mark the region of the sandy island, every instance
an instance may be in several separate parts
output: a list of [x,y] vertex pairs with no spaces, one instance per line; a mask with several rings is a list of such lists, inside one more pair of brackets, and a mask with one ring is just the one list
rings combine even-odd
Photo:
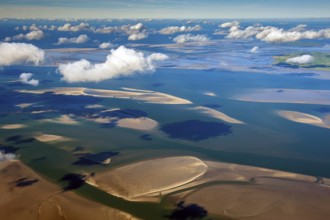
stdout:
[[202,161],[194,157],[184,156],[186,157],[171,157],[144,161],[131,164],[111,170],[108,172],[98,173],[93,180],[90,180],[93,185],[97,185],[99,188],[113,195],[124,198],[128,200],[140,200],[140,197],[144,197],[152,193],[159,192],[180,186],[192,181],[205,173],[207,169],[207,165]]
[[0,127],[2,129],[19,129],[24,128],[27,126],[23,124],[6,124],[8,125],[4,125]]
[[[72,220],[88,220],[95,219],[100,220],[104,219],[125,220],[131,220],[136,219],[129,214],[88,200],[78,196],[72,192],[64,192],[57,186],[45,180],[22,163],[16,160],[12,161],[0,162],[0,193],[1,197],[0,202],[0,219],[4,219],[12,220],[17,219],[32,220],[57,220],[61,219]],[[31,185],[21,186],[17,186],[17,182],[22,181],[31,181]]]
[[308,124],[316,126],[330,129],[330,121],[326,119],[324,120],[315,116],[308,114],[300,112],[293,111],[289,111],[279,110],[281,111],[276,111],[277,114],[282,117],[288,120],[299,123]]
[[64,88],[59,88],[40,90],[17,90],[17,92],[37,94],[43,94],[47,92],[53,92],[54,94],[69,95],[83,95],[97,97],[109,98],[130,99],[136,100],[143,101],[147,103],[160,104],[191,104],[190,100],[183,99],[178,97],[163,93],[145,90],[139,90],[127,88],[124,88],[124,90],[113,90],[97,89],[93,89],[78,87],[62,87]]
[[162,198],[174,205],[180,201],[184,201],[188,204],[193,203],[203,207],[213,216],[224,217],[236,219],[271,219],[293,220],[291,219],[316,220],[327,219],[330,215],[330,190],[329,179],[321,178],[299,174],[255,167],[210,161],[203,161],[195,157],[187,156],[178,156],[137,162],[97,174],[93,179],[89,179],[89,183],[113,195],[129,200],[159,202]]
[[72,139],[63,136],[48,134],[41,134],[34,136],[34,138],[41,142],[59,142],[68,141]]
[[219,119],[226,122],[234,124],[244,124],[244,122],[240,121],[229,116],[221,112],[214,109],[202,106],[199,106],[191,108],[190,109],[199,111],[210,116],[214,118]]
[[117,126],[120,127],[133,129],[138,130],[151,130],[157,127],[158,126],[158,122],[149,118],[143,117],[139,117],[141,118],[127,118],[121,119],[117,121]]
[[43,119],[38,121],[43,122],[57,123],[60,124],[75,125],[79,123],[79,122],[75,120],[69,115],[61,115],[61,116],[57,118],[47,119]]

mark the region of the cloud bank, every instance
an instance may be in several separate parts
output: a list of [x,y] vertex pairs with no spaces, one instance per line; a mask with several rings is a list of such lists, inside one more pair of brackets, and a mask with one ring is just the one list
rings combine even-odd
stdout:
[[35,40],[39,40],[43,38],[44,36],[44,32],[41,30],[34,30],[26,34],[19,34],[12,37],[7,37],[6,36],[5,41],[20,40],[30,40],[28,41]]
[[171,26],[164,28],[159,31],[160,34],[168,35],[182,32],[186,32],[199,31],[201,30],[201,26],[200,25],[197,25],[193,26]]
[[287,59],[286,61],[287,63],[298,64],[302,65],[303,64],[308,64],[313,62],[314,61],[314,57],[310,55],[304,54],[306,55],[303,55]]
[[21,83],[34,86],[38,86],[39,84],[39,80],[33,79],[32,78],[33,74],[31,73],[22,73],[21,75],[20,73],[19,79]]
[[262,41],[273,43],[280,42],[292,42],[304,39],[320,39],[324,38],[326,39],[330,38],[330,28],[318,30],[305,30],[306,25],[299,25],[289,30],[284,30],[283,28],[279,28],[271,26],[262,26],[258,25],[250,26],[241,30],[239,22],[232,22],[231,24],[227,23],[222,24],[221,27],[228,28],[230,27],[229,32],[226,38],[233,39],[241,39],[254,38],[258,39]]
[[57,43],[56,43],[57,45],[66,44],[79,44],[86,43],[89,39],[87,35],[80,35],[80,36],[72,38],[68,38],[64,37],[59,38]]
[[115,50],[111,50],[111,53],[107,57],[105,63],[99,63],[93,64],[88,61],[84,59],[79,61],[65,64],[60,64],[58,68],[59,72],[63,77],[62,79],[70,83],[79,82],[98,82],[103,80],[115,78],[123,76],[130,76],[136,73],[142,73],[151,72],[155,71],[155,62],[164,60],[168,58],[166,55],[158,53],[154,53],[148,56],[144,56],[143,52],[138,52],[132,49],[128,49],[123,46],[121,46]]
[[183,35],[179,35],[172,40],[177,43],[196,42],[205,42],[209,41],[209,38],[205,35],[200,35],[182,34]]
[[45,54],[44,51],[35,46],[31,44],[21,43],[0,43],[0,66],[6,66],[25,63],[34,63],[32,64],[37,65],[42,62],[43,62]]
[[85,30],[89,30],[90,28],[89,24],[87,23],[81,23],[78,25],[73,26],[69,23],[68,23],[64,24],[64,25],[57,28],[58,31],[69,31],[76,32]]

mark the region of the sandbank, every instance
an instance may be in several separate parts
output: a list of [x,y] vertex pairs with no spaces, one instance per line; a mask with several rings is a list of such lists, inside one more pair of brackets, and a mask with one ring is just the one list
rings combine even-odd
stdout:
[[244,122],[240,121],[229,116],[221,112],[214,109],[202,106],[199,106],[191,108],[190,109],[199,111],[210,116],[214,118],[219,119],[226,122],[234,124],[244,124]]
[[[88,200],[78,196],[72,192],[64,192],[57,186],[47,181],[19,161],[7,161],[0,164],[0,192],[1,196],[0,205],[0,219],[18,219],[33,220],[37,219],[44,220],[54,220],[61,219],[74,220],[107,219],[130,220],[137,219],[129,214]],[[28,181],[32,181],[32,184],[24,186],[17,186],[16,183],[23,180]]]
[[308,114],[300,112],[280,110],[281,111],[276,111],[277,114],[282,117],[288,120],[299,123],[308,124],[329,129],[330,127],[330,125],[329,120],[326,119],[324,120],[318,117]]
[[17,129],[24,128],[27,126],[23,124],[7,124],[0,127],[2,129],[9,129],[7,130],[12,129]]
[[68,95],[83,95],[97,97],[109,98],[130,99],[136,100],[143,101],[147,103],[160,104],[191,104],[190,100],[183,99],[178,97],[163,93],[145,90],[137,90],[129,88],[124,88],[127,90],[113,90],[97,89],[93,89],[78,87],[62,87],[64,88],[59,88],[40,90],[17,90],[17,92],[37,94],[43,94],[47,92],[51,92],[55,94]]
[[143,117],[139,117],[141,118],[127,118],[121,119],[117,121],[117,126],[120,127],[133,129],[140,130],[151,130],[158,126],[158,122],[149,118]]
[[61,115],[60,117],[51,119],[43,119],[39,121],[41,122],[45,122],[56,123],[60,124],[75,125],[79,123],[79,122],[75,120],[69,115]]
[[72,140],[69,138],[57,135],[47,134],[40,134],[35,136],[34,137],[34,138],[41,142],[60,142]]
[[160,193],[164,190],[172,189],[190,182],[202,176],[207,171],[207,165],[202,161],[197,158],[189,156],[184,156],[180,157],[170,157],[150,160],[134,163],[110,170],[102,173],[98,173],[92,181],[94,185],[96,185],[101,189],[113,195],[124,198],[128,200],[139,200],[139,197],[143,197],[153,193]]

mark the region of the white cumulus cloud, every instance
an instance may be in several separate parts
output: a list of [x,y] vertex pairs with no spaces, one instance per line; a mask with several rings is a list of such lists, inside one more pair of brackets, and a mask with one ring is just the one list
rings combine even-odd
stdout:
[[21,75],[20,73],[19,79],[21,83],[34,86],[38,86],[39,84],[39,80],[33,79],[32,78],[33,74],[31,73],[22,73]]
[[292,42],[297,41],[303,39],[315,39],[330,38],[330,28],[318,30],[306,30],[306,25],[299,25],[291,29],[287,30],[281,28],[270,26],[262,26],[258,25],[250,26],[244,29],[240,28],[239,24],[233,24],[231,25],[223,25],[226,27],[230,27],[229,32],[226,37],[232,39],[241,39],[254,38],[258,39],[262,41],[274,43],[277,42]]
[[5,153],[1,151],[0,152],[0,162],[6,161],[8,160],[12,160],[16,159],[16,158],[15,154],[9,153]]
[[66,44],[79,44],[86,43],[89,39],[87,35],[80,35],[80,36],[72,38],[70,38],[62,37],[58,39],[57,45]]
[[93,64],[88,61],[84,59],[79,61],[65,64],[60,64],[58,68],[59,72],[63,77],[62,79],[66,81],[71,83],[76,82],[98,82],[103,80],[115,78],[123,76],[129,76],[138,73],[152,72],[156,70],[155,62],[164,60],[168,58],[166,55],[158,53],[154,53],[148,56],[144,56],[143,52],[138,52],[132,49],[129,49],[123,46],[121,46],[115,50],[111,50],[111,53],[106,57],[106,61],[103,63],[99,63]]
[[235,26],[239,26],[240,22],[238,21],[234,21],[230,22],[227,22],[223,23],[220,25],[219,26],[219,27],[224,28],[229,28]]
[[44,36],[44,32],[41,30],[34,30],[26,34],[19,34],[12,37],[7,37],[6,36],[5,41],[20,40],[39,40],[43,38]]
[[286,61],[287,63],[298,64],[308,64],[313,62],[314,61],[314,57],[310,55],[306,54],[304,55],[303,55],[287,59]]
[[99,47],[101,49],[106,49],[110,48],[112,44],[109,42],[104,42],[100,44]]
[[197,25],[193,26],[171,26],[164,28],[159,31],[160,34],[168,35],[177,33],[181,32],[185,32],[200,31],[202,29],[200,25]]
[[88,23],[81,23],[78,25],[72,25],[69,23],[68,23],[64,24],[64,25],[57,28],[58,31],[69,31],[76,32],[84,30],[89,30],[90,27]]
[[27,63],[34,63],[32,64],[37,65],[40,63],[44,60],[44,51],[35,46],[31,44],[21,43],[0,43],[0,66],[7,66],[16,64]]
[[177,43],[196,42],[205,42],[209,41],[209,38],[205,35],[200,35],[182,34],[183,35],[179,35],[172,40]]

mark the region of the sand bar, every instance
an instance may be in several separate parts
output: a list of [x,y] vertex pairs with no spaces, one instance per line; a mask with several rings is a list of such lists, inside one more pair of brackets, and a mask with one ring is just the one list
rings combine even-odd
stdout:
[[27,126],[23,124],[7,124],[0,127],[0,128],[5,129],[9,129],[7,130],[12,129],[19,129],[24,128]]
[[[106,220],[110,219],[127,220],[137,219],[129,214],[88,200],[78,196],[72,192],[64,192],[57,186],[45,180],[19,161],[7,161],[0,164],[0,192],[1,196],[0,205],[0,219],[4,219],[45,220],[57,220],[61,219],[74,220],[89,220],[93,219]],[[20,180],[32,181],[32,184],[21,187],[17,187],[16,182]]]
[[68,141],[72,139],[63,136],[48,134],[41,134],[34,136],[38,141],[43,142],[59,142]]
[[199,106],[191,108],[190,109],[199,111],[210,116],[214,118],[219,119],[226,122],[234,124],[244,124],[244,122],[240,121],[229,116],[221,112],[214,109],[202,106]]
[[300,112],[292,111],[288,111],[282,110],[276,112],[278,115],[288,120],[299,123],[308,124],[316,126],[330,129],[330,124],[328,119],[324,120],[318,117],[308,114]]
[[158,126],[158,122],[149,118],[143,117],[139,117],[141,118],[127,118],[121,119],[117,121],[117,126],[120,127],[133,129],[138,130],[151,130]]
[[56,123],[60,124],[75,125],[79,123],[79,122],[75,120],[69,115],[61,115],[60,117],[51,119],[43,119],[39,121],[44,122]]
[[207,165],[202,161],[197,158],[188,156],[184,156],[180,157],[170,157],[150,160],[134,163],[101,173],[98,173],[93,181],[99,188],[113,195],[121,197],[130,200],[138,200],[138,197],[142,197],[152,193],[158,192],[160,193],[164,190],[172,189],[190,182],[203,175],[207,169]]
[[190,100],[183,99],[178,97],[163,93],[145,90],[137,90],[128,88],[124,88],[127,90],[113,90],[97,89],[93,89],[78,87],[64,87],[62,88],[57,88],[41,90],[17,90],[17,92],[37,94],[43,94],[47,92],[51,92],[55,94],[68,95],[83,95],[97,97],[109,98],[130,99],[136,100],[143,101],[147,103],[160,104],[191,104]]

